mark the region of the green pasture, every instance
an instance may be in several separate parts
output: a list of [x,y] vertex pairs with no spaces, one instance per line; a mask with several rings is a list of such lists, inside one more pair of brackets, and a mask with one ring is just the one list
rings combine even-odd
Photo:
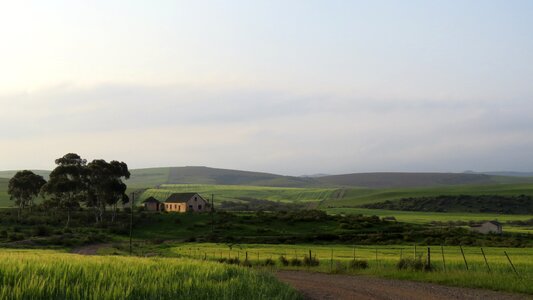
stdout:
[[321,203],[321,208],[344,207],[352,207],[371,203],[382,202],[388,200],[397,200],[402,198],[413,197],[448,195],[503,195],[507,196],[528,195],[533,196],[533,183],[522,183],[518,184],[502,184],[480,185],[469,185],[447,186],[416,188],[402,188],[380,189],[356,188],[345,189],[342,198],[330,198]]
[[[218,260],[222,258],[238,258],[242,263],[246,258],[246,254],[251,264],[260,263],[267,259],[272,259],[277,264],[272,268],[297,269],[310,270],[324,272],[360,274],[410,280],[423,281],[449,285],[533,294],[533,286],[527,283],[533,281],[533,248],[499,248],[491,247],[483,248],[487,263],[479,247],[463,247],[464,259],[460,247],[452,246],[443,247],[439,246],[429,246],[432,271],[398,270],[396,266],[400,258],[416,258],[426,263],[428,254],[428,247],[416,246],[357,246],[335,245],[267,245],[219,244],[205,244],[189,243],[177,245],[169,250],[175,255],[199,259]],[[283,266],[278,257],[283,256],[289,260],[296,258],[302,260],[305,256],[309,256],[309,251],[321,264],[316,267],[305,267]],[[369,268],[365,270],[354,270],[349,268],[349,262],[355,259],[368,261]],[[507,253],[516,270],[516,273],[503,252]]]
[[24,251],[0,250],[0,299],[246,299],[299,299],[300,297],[293,289],[277,281],[272,275],[246,268],[196,260],[169,258],[149,258],[106,256],[85,256],[47,251]]
[[317,202],[332,198],[337,189],[329,188],[296,188],[274,187],[253,186],[233,185],[215,185],[193,184],[163,184],[159,188],[146,190],[140,197],[141,201],[151,196],[163,201],[173,193],[194,192],[198,193],[208,200],[213,194],[215,203],[219,203],[223,201],[243,201],[244,198],[276,201],[289,203],[300,202]]

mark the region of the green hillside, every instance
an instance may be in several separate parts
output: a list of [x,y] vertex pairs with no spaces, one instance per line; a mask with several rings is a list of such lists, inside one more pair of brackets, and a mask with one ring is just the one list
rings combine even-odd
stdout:
[[220,203],[225,201],[242,202],[252,199],[263,200],[286,203],[301,203],[305,205],[315,202],[316,205],[321,201],[335,197],[338,190],[333,188],[290,188],[274,187],[252,186],[230,185],[213,185],[191,184],[164,184],[159,187],[146,190],[141,196],[139,200],[142,201],[149,197],[153,197],[159,200],[163,201],[173,193],[186,192],[194,192],[198,193],[207,199],[211,199],[212,194],[216,203]]

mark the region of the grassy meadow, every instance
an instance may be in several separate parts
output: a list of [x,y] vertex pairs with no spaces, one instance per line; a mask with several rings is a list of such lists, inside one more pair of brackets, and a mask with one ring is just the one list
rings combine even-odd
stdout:
[[297,188],[275,187],[252,186],[234,185],[215,185],[193,184],[164,184],[156,189],[149,189],[144,192],[140,199],[141,201],[151,196],[156,198],[164,200],[173,193],[190,192],[195,192],[200,194],[207,199],[211,199],[211,195],[214,195],[215,204],[224,201],[233,201],[238,202],[248,198],[284,202],[288,203],[319,202],[333,197],[338,189],[330,188]]
[[95,256],[84,256],[40,250],[26,251],[0,250],[0,299],[238,299],[300,299],[299,295],[286,285],[279,282],[270,274],[246,268],[190,259]]
[[[460,248],[455,246],[430,246],[432,271],[412,270],[398,270],[396,266],[401,258],[420,258],[422,262],[427,262],[427,247],[418,246],[415,253],[415,245],[371,246],[320,245],[275,245],[203,244],[191,243],[177,245],[168,250],[174,255],[199,259],[218,260],[222,258],[238,258],[242,263],[248,253],[248,260],[253,264],[264,264],[265,259],[272,259],[276,264],[270,268],[313,270],[321,272],[336,273],[358,274],[400,279],[422,281],[462,287],[481,288],[520,293],[533,294],[533,286],[527,283],[533,281],[533,248],[505,248],[487,247],[483,249],[487,259],[487,264],[479,247],[462,247],[468,266],[467,270]],[[279,259],[281,255],[290,260],[296,258],[302,260],[305,256],[309,256],[309,250],[320,262],[319,266],[312,267],[300,266],[284,266]],[[354,259],[358,260],[364,260],[368,262],[368,269],[351,269],[348,264]],[[513,270],[503,251],[506,251],[516,269],[517,273]]]

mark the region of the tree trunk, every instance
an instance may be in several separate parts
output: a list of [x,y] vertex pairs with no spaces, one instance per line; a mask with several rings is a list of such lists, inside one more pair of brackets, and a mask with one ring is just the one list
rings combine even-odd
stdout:
[[67,219],[65,227],[66,228],[70,227],[69,226],[70,220],[70,207],[67,207]]

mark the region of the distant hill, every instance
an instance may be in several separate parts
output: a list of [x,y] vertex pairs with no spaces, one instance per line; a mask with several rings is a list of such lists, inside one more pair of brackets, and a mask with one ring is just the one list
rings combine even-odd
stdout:
[[504,178],[483,174],[449,173],[409,173],[383,172],[381,173],[359,173],[328,176],[317,178],[320,183],[328,185],[365,187],[374,188],[388,188],[411,187],[421,187],[438,186],[455,185],[478,184],[483,184],[517,182],[523,182],[523,180],[512,178]]
[[[312,177],[304,177],[286,176],[268,173],[204,167],[200,166],[189,166],[185,167],[171,167],[136,169],[130,170],[131,178],[126,182],[130,188],[145,188],[157,186],[163,184],[194,184],[262,186],[273,187],[354,187],[377,188],[398,188],[443,186],[475,184],[480,185],[503,183],[516,183],[533,182],[533,178],[467,173],[404,173],[394,172],[372,173],[360,173],[337,175],[327,175]],[[17,171],[0,171],[0,178],[11,178]],[[33,170],[47,179],[50,171],[42,170]]]
[[[0,178],[5,178],[9,179],[13,177],[19,170],[7,170],[5,171],[0,171]],[[48,170],[30,170],[36,174],[43,176],[46,180],[48,180],[49,174],[52,172]]]
[[225,185],[241,185],[283,187],[301,187],[312,186],[317,184],[313,179],[279,175],[267,173],[204,167],[189,166],[187,167],[153,168],[154,169],[139,169],[131,171],[132,175],[128,183],[134,185],[143,184],[149,181],[152,185],[165,184],[202,184]]
[[533,172],[522,172],[502,171],[493,171],[491,172],[473,172],[476,174],[483,174],[495,176],[499,176],[518,177],[533,177]]

